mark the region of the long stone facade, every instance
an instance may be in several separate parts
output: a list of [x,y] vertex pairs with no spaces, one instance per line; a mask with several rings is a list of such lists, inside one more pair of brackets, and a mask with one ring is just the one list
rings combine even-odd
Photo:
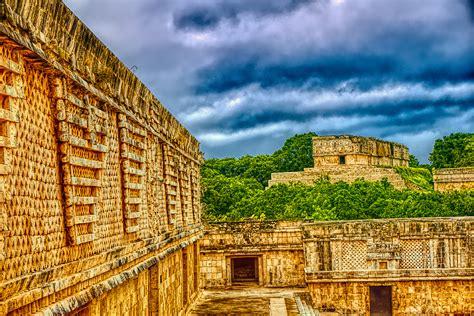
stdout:
[[[333,312],[339,315],[365,315],[390,312],[394,315],[471,315],[474,311],[474,217],[454,218],[393,219],[357,221],[305,222],[279,222],[271,221],[259,222],[215,223],[208,226],[201,245],[201,277],[205,288],[221,288],[244,283],[272,286],[306,286],[312,298],[312,307],[321,312]],[[236,276],[250,276],[235,280]],[[253,265],[245,264],[253,260]]]
[[199,293],[199,239],[202,235],[199,168],[202,158],[198,143],[135,76],[83,25],[61,1],[33,0],[29,1],[7,0],[0,4],[0,294],[0,315],[63,315],[176,315],[183,314]]
[[474,167],[466,167],[464,168],[449,168],[437,169],[433,170],[434,189],[441,192],[453,191],[466,190],[474,190]]
[[379,181],[386,178],[396,189],[404,189],[410,187],[397,172],[394,168],[398,166],[404,167],[408,167],[409,155],[408,150],[406,146],[396,143],[379,140],[374,138],[345,135],[339,136],[321,136],[313,137],[313,153],[314,167],[306,169],[300,172],[292,172],[272,173],[269,186],[280,183],[284,183],[299,182],[307,184],[311,184],[321,178],[327,178],[332,182],[344,181],[345,182],[351,182],[362,178],[368,181]]

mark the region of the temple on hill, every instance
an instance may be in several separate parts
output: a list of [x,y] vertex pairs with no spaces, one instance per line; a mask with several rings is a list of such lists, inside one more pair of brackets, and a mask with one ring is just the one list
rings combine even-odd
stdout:
[[312,143],[314,167],[306,169],[300,172],[295,172],[273,173],[269,182],[269,186],[280,183],[300,182],[310,184],[322,177],[328,178],[332,182],[342,181],[351,182],[361,178],[370,181],[378,181],[385,178],[395,187],[399,189],[405,189],[407,185],[400,175],[393,168],[398,166],[407,167],[409,160],[409,155],[408,148],[404,145],[377,139],[376,138],[347,135],[339,136],[317,136],[312,138]]

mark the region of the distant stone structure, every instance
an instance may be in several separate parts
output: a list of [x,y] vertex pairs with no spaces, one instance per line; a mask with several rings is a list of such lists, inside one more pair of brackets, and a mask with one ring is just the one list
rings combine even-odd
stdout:
[[310,184],[322,177],[328,177],[331,182],[343,181],[348,182],[352,182],[360,178],[370,181],[378,181],[386,178],[395,187],[399,189],[403,189],[407,187],[406,183],[401,177],[393,168],[399,166],[408,167],[409,153],[406,146],[369,137],[365,137],[346,135],[340,136],[319,136],[313,137],[313,150],[314,168],[307,168],[301,172],[273,173],[269,182],[269,186],[280,183],[300,182]]
[[225,288],[233,285],[256,284],[267,286],[305,286],[312,298],[312,305],[318,312],[333,312],[338,315],[470,315],[474,312],[474,219],[470,217],[454,218],[432,218],[310,222],[279,222],[275,221],[220,223],[209,224],[201,243],[201,277],[204,288]]
[[313,137],[313,151],[314,167],[342,165],[385,166],[408,166],[409,158],[408,148],[406,146],[392,142],[385,141],[369,137],[364,137],[348,135],[343,135],[339,136],[319,136]]
[[126,66],[113,55],[60,0],[4,0],[0,7],[0,315],[145,315],[182,315],[199,294],[199,239],[202,235],[200,193],[200,166],[202,157],[197,140],[180,124]]
[[433,170],[434,189],[438,191],[443,192],[465,190],[474,190],[474,167],[466,167],[462,168],[449,168],[437,169]]

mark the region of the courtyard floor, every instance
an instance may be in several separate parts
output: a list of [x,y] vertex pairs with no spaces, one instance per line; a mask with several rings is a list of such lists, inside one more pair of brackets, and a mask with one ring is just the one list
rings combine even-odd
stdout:
[[301,294],[305,292],[305,289],[299,288],[271,288],[251,287],[243,287],[221,290],[204,290],[202,296],[196,303],[188,315],[192,316],[213,315],[251,315],[292,316],[299,315],[295,298],[295,294]]

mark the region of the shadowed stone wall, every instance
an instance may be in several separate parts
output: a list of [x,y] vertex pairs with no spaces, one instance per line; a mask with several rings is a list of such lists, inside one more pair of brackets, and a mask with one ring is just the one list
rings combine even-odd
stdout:
[[198,266],[198,239],[202,236],[199,168],[202,158],[197,140],[178,122],[152,94],[72,13],[60,0],[5,0],[0,5],[0,292],[0,314],[25,315],[40,313],[47,315],[71,312],[82,315],[97,314],[182,314],[199,293]]

